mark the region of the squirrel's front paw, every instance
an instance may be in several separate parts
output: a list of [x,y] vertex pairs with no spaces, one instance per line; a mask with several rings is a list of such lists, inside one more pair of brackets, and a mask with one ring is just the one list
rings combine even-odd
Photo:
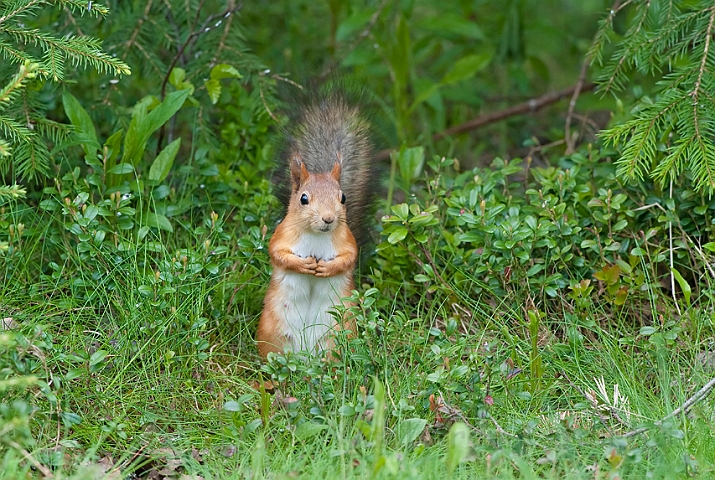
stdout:
[[301,258],[301,262],[299,272],[303,274],[316,275],[316,271],[319,264],[314,257],[304,257],[306,258]]
[[317,262],[315,272],[315,276],[320,277],[330,277],[335,275],[339,272],[335,272],[334,263],[330,261],[322,260]]

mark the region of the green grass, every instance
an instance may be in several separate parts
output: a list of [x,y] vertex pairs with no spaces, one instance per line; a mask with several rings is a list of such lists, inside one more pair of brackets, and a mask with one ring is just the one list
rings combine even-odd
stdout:
[[[0,298],[4,317],[13,317],[27,341],[17,347],[19,363],[49,384],[46,388],[31,387],[24,398],[36,408],[29,421],[34,441],[25,442],[27,454],[62,478],[89,478],[118,466],[124,475],[163,471],[168,479],[184,474],[218,478],[443,478],[453,470],[451,478],[710,478],[715,468],[715,435],[711,399],[698,404],[688,416],[671,419],[658,428],[651,423],[665,416],[710,379],[695,357],[713,330],[705,307],[686,312],[697,329],[681,331],[676,341],[659,347],[636,335],[639,328],[631,310],[617,312],[596,303],[571,315],[545,314],[531,330],[517,291],[500,302],[469,299],[456,309],[449,294],[438,288],[421,294],[408,289],[391,298],[375,289],[362,296],[358,314],[362,334],[349,344],[350,353],[332,365],[318,359],[287,356],[262,367],[251,339],[267,273],[250,285],[235,285],[232,273],[182,282],[173,293],[157,294],[167,282],[157,281],[150,295],[140,293],[153,274],[140,275],[143,258],[138,254],[95,281],[87,273],[84,286],[60,288],[43,280],[26,285],[5,281]],[[0,478],[24,478],[31,464],[5,442]],[[610,400],[616,386],[627,403],[610,410],[602,398],[597,408],[589,399],[601,378]],[[621,435],[643,424],[654,428],[625,440]],[[273,373],[277,387],[272,394],[259,388]],[[221,312],[222,300],[234,296],[233,311]],[[656,304],[664,317],[673,313],[666,300]],[[70,255],[66,269],[80,275],[81,268],[72,268]],[[451,440],[462,428],[469,433]],[[385,422],[374,422],[382,410]],[[14,275],[33,277],[29,270]],[[541,367],[530,368],[536,358]]]

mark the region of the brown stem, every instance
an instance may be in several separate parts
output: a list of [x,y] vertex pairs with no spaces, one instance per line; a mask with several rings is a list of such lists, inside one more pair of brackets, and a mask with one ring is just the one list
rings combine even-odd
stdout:
[[[455,126],[433,135],[432,140],[437,141],[443,138],[468,132],[490,124],[498,122],[511,117],[527,113],[532,113],[572,95],[576,91],[577,85],[575,85],[566,89],[555,92],[551,92],[499,111],[487,113],[479,116],[460,125]],[[392,149],[386,149],[377,153],[375,157],[377,161],[383,161],[388,159]],[[580,92],[588,92],[593,90],[597,86],[593,83],[587,83],[582,86]]]
[[[242,2],[234,6],[230,7],[220,15],[211,15],[205,20],[201,27],[190,34],[188,36],[174,57],[164,77],[161,88],[161,100],[163,101],[165,97],[165,91],[172,71],[183,54],[187,46],[191,43],[193,39],[204,33],[209,32],[221,24],[210,25],[216,18],[226,18],[230,16],[242,7]],[[161,151],[164,135],[165,137],[165,124],[161,126],[157,143],[157,155]]]

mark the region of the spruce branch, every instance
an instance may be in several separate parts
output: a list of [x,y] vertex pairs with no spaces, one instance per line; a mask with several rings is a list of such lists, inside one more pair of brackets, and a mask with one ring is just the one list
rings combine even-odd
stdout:
[[0,111],[2,111],[6,105],[16,98],[26,81],[35,78],[39,67],[37,63],[32,63],[28,61],[21,65],[18,71],[8,83],[7,85],[0,90]]
[[[621,149],[616,173],[625,180],[640,181],[647,174],[663,187],[670,182],[678,182],[684,172],[689,172],[695,189],[712,195],[715,191],[715,122],[715,97],[710,93],[715,87],[715,55],[711,40],[715,32],[715,3],[711,0],[703,0],[687,3],[671,1],[664,5],[649,0],[632,4],[635,10],[631,24],[615,48],[615,52],[598,80],[601,92],[621,92],[635,72],[658,77],[659,92],[636,101],[633,118],[602,132],[601,136],[605,141]],[[613,9],[603,22],[589,54],[596,60],[600,59],[605,39],[613,38]]]
[[13,4],[8,4],[5,12],[0,17],[0,26],[8,20],[20,15],[26,14],[30,12],[41,3],[44,3],[45,0],[32,0],[26,3],[20,2]]
[[58,8],[62,11],[103,18],[109,11],[104,5],[85,0],[0,0],[0,58],[11,64],[18,64],[18,72],[9,79],[5,75],[0,90],[0,174],[6,174],[12,170],[13,175],[26,178],[39,178],[50,173],[50,154],[48,142],[58,143],[68,135],[68,127],[46,119],[43,110],[46,106],[41,102],[35,89],[26,89],[27,83],[35,78],[37,82],[47,79],[57,82],[64,80],[68,62],[75,67],[91,67],[102,73],[118,75],[130,75],[130,69],[124,62],[105,52],[99,39],[82,35],[62,35],[58,32],[44,31],[33,24],[33,18],[46,10]]

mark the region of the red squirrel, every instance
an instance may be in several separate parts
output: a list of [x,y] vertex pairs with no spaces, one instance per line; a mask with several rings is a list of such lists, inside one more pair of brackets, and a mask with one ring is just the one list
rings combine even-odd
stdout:
[[289,131],[285,152],[289,164],[291,191],[286,216],[277,227],[269,243],[269,253],[273,269],[257,331],[258,350],[264,358],[271,352],[298,351],[319,352],[333,349],[333,334],[336,329],[356,330],[353,322],[347,314],[340,322],[329,312],[338,304],[349,305],[343,298],[350,296],[354,288],[353,273],[358,257],[358,247],[353,230],[362,238],[371,192],[375,192],[369,125],[357,107],[351,105],[339,94],[329,93],[307,105]]

